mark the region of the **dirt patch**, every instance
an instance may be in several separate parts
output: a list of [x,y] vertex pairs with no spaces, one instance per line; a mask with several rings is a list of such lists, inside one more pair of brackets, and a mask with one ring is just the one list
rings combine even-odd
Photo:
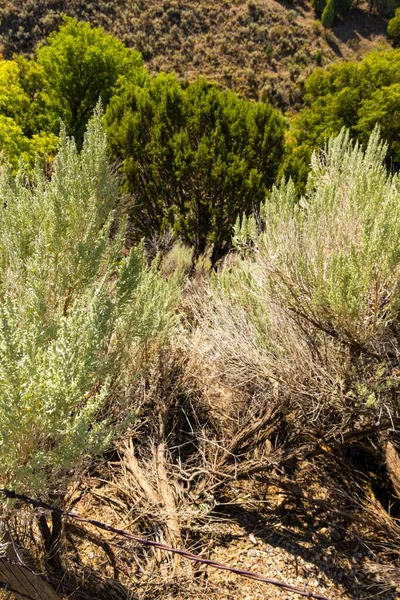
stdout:
[[[333,599],[350,600],[364,600],[379,597],[383,600],[396,600],[400,589],[377,587],[380,578],[373,574],[373,565],[385,570],[373,545],[369,549],[357,539],[357,530],[343,519],[334,519],[321,510],[310,510],[308,516],[276,489],[265,490],[263,495],[248,482],[232,485],[229,493],[237,498],[217,505],[198,530],[197,542],[192,541],[186,549],[235,568],[249,570],[283,583]],[[139,564],[144,552],[142,548],[124,543],[112,536],[101,534],[101,538],[107,538],[115,555],[118,566],[120,584],[124,589],[132,591],[138,599],[161,598],[168,600],[174,598],[189,600],[199,598],[230,600],[238,598],[245,600],[290,600],[296,596],[277,587],[249,580],[236,575],[197,564],[190,579],[185,579],[182,569],[175,572],[166,555],[155,553],[151,572],[142,573]],[[133,512],[122,524],[119,511],[112,501],[105,503],[98,502],[106,490],[91,486],[73,509],[82,514],[103,520],[117,527],[125,527],[134,532],[137,526]],[[115,564],[102,546],[84,537],[75,544],[86,568],[110,577],[115,577]]]

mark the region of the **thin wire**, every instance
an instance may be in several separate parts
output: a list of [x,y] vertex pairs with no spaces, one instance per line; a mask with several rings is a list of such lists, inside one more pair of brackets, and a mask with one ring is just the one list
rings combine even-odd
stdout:
[[327,597],[313,592],[309,590],[300,589],[280,581],[265,577],[261,574],[229,566],[210,559],[201,558],[200,556],[187,551],[171,547],[159,542],[144,538],[125,530],[119,529],[99,521],[87,518],[73,512],[68,512],[58,507],[10,490],[0,488],[0,493],[10,499],[16,499],[37,508],[41,508],[78,521],[92,525],[102,530],[110,532],[148,547],[153,547],[171,553],[179,555],[191,561],[203,564],[221,570],[228,571],[240,576],[257,581],[278,587],[286,591],[308,598],[312,598],[315,600],[331,600]]

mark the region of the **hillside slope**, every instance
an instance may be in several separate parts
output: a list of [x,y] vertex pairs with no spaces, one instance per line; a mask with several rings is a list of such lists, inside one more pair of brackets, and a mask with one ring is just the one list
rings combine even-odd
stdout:
[[6,0],[0,10],[0,46],[6,58],[17,52],[30,53],[36,44],[60,24],[63,13],[100,25],[123,40],[126,44],[141,51],[151,71],[175,71],[181,78],[193,80],[199,73],[252,99],[267,96],[277,105],[285,108],[296,105],[299,98],[299,85],[317,64],[327,65],[334,60],[359,58],[375,47],[385,45],[385,20],[368,14],[366,10],[358,10],[349,15],[345,23],[337,24],[332,31],[326,31],[316,19],[309,2],[262,0],[252,2],[240,0],[158,0],[149,3],[144,0],[87,1],[76,0]]

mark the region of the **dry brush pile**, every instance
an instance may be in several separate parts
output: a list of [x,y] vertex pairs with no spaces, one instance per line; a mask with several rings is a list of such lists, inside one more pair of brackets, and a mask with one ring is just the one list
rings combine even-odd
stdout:
[[398,330],[399,216],[399,177],[389,175],[383,165],[385,148],[375,131],[365,152],[342,132],[320,156],[314,155],[306,195],[299,201],[290,182],[275,188],[257,216],[237,222],[235,237],[236,249],[209,284],[191,282],[186,291],[186,329],[180,344],[151,379],[143,425],[138,429],[136,442],[123,449],[124,478],[128,474],[140,506],[152,507],[146,514],[154,532],[154,505],[163,509],[156,519],[162,537],[172,543],[205,545],[207,521],[218,514],[218,503],[241,504],[241,493],[251,481],[251,498],[267,493],[286,496],[291,511],[299,515],[316,514],[309,527],[317,531],[321,513],[336,523],[348,541],[347,552],[359,546],[374,553],[362,566],[368,574],[383,576],[377,561],[382,560],[389,566],[380,584],[389,591],[399,585],[398,519],[400,486],[398,380],[399,336]]

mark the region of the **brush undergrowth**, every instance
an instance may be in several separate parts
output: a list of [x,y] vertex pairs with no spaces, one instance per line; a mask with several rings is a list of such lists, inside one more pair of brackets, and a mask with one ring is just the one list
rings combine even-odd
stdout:
[[[66,398],[78,398],[57,381],[86,381],[86,346],[80,342],[93,325],[93,314],[111,314],[100,328],[95,381],[101,385],[81,387],[78,406],[70,404],[62,416],[72,430],[84,421],[87,395],[100,407],[106,405],[106,385],[135,395],[138,420],[128,434],[114,441],[118,459],[97,463],[93,473],[72,479],[62,502],[99,517],[176,546],[211,554],[214,545],[227,543],[215,524],[228,509],[246,525],[254,511],[266,518],[265,541],[270,529],[280,536],[281,526],[290,533],[296,555],[305,540],[318,541],[318,551],[335,543],[321,532],[331,523],[339,540],[328,562],[342,573],[347,596],[365,598],[384,592],[393,599],[400,582],[399,524],[400,504],[398,374],[400,345],[398,277],[399,273],[400,181],[384,167],[385,146],[374,131],[366,150],[351,141],[345,131],[331,139],[324,151],[314,154],[305,196],[299,198],[290,180],[274,188],[255,216],[239,218],[234,230],[235,249],[209,280],[202,272],[186,279],[180,302],[184,327],[172,338],[177,287],[174,276],[163,280],[154,266],[146,267],[140,248],[124,259],[114,246],[121,237],[110,235],[106,209],[98,221],[95,238],[102,251],[93,243],[82,255],[100,257],[93,268],[68,255],[69,242],[65,241],[65,261],[54,261],[46,226],[37,237],[13,238],[22,262],[2,253],[8,288],[22,305],[21,319],[34,324],[38,314],[46,316],[41,328],[44,361],[24,359],[34,376],[45,371],[46,398],[67,391]],[[83,529],[66,525],[60,534],[64,571],[73,572],[85,591],[98,598],[125,598],[133,589],[145,597],[176,596],[204,593],[204,581],[183,561],[112,539],[102,547],[115,571],[101,581],[98,574],[104,561],[92,564],[86,546],[100,543]],[[52,181],[41,186],[22,186],[25,206],[44,191],[50,200],[52,185],[73,196],[81,184],[90,180],[97,194],[104,169],[74,170],[74,188],[62,185],[62,166],[68,172],[68,159],[55,166]],[[176,245],[159,265],[165,277],[174,270],[181,281],[191,259],[188,250]],[[139,375],[136,358],[154,350],[153,358],[132,385],[126,374]],[[41,259],[33,270],[27,267],[37,245]],[[66,360],[69,351],[56,355],[65,347],[72,348],[80,364]],[[64,376],[66,367],[83,373],[81,380]],[[52,449],[67,447],[63,435],[54,439]],[[76,332],[68,347],[61,343],[69,330]],[[38,399],[31,393],[19,392],[27,410],[29,398]],[[68,270],[86,286],[71,286]],[[126,376],[115,385],[116,365]],[[39,223],[47,223],[45,214],[35,208]],[[75,160],[82,160],[69,143],[65,142]],[[4,213],[13,199],[11,192],[4,201]],[[75,206],[60,229],[67,229]],[[133,549],[138,576],[131,570]],[[86,159],[97,165],[93,150]],[[52,277],[37,278],[42,269]],[[359,556],[354,578],[354,552]],[[56,367],[47,372],[50,358]],[[99,419],[100,433],[107,421]],[[122,574],[116,584],[115,568]],[[167,333],[172,343],[163,344]],[[84,434],[90,442],[90,427]]]

